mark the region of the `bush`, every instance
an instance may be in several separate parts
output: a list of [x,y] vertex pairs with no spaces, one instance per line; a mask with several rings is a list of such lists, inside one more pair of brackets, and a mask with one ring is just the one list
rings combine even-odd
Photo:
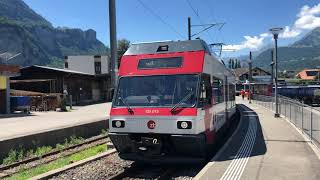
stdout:
[[15,150],[11,149],[9,152],[7,157],[5,159],[4,157],[3,164],[7,165],[17,161],[17,152]]

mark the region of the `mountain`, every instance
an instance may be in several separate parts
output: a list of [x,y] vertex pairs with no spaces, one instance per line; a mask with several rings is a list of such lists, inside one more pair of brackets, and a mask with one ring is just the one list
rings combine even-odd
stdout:
[[48,65],[62,67],[63,63],[63,57],[66,55],[93,54],[106,54],[107,49],[103,43],[97,40],[95,31],[91,29],[84,31],[80,29],[62,28],[56,28],[49,22],[30,8],[21,0],[0,0],[0,53],[7,52],[11,54],[22,53],[8,62],[9,64],[17,64],[22,66],[35,65],[33,64],[42,65]]
[[[297,70],[297,71],[308,68],[315,68],[320,65],[320,27],[314,29],[308,33],[302,38],[291,45],[283,47],[278,47],[278,66],[279,70]],[[253,65],[269,70],[271,61],[271,49],[267,49],[254,58]]]

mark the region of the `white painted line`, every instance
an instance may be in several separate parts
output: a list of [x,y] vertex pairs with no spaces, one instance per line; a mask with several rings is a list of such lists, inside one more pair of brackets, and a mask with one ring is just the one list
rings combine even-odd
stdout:
[[229,165],[227,169],[223,175],[220,180],[239,180],[241,177],[248,161],[254,145],[255,143],[257,128],[257,123],[255,118],[249,118],[249,126],[244,140],[237,154],[230,164]]
[[223,146],[216,154],[211,160],[209,163],[207,163],[205,167],[193,178],[191,179],[196,180],[198,180],[202,178],[209,169],[209,168],[213,166],[217,160],[225,150],[229,145],[234,137],[239,132],[241,125],[243,122],[242,117],[243,119],[243,111],[240,111],[240,119],[237,127],[233,134],[231,136]]

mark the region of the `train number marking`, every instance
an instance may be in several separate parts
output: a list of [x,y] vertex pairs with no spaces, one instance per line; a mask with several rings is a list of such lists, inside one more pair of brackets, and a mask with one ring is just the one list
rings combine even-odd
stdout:
[[145,110],[145,113],[150,114],[159,114],[159,110]]

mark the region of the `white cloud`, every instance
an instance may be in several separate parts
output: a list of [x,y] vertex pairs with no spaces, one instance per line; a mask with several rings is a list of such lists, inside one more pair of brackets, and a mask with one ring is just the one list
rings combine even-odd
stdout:
[[[279,36],[279,38],[294,38],[298,36],[306,30],[310,30],[320,26],[320,3],[312,7],[310,7],[306,5],[301,8],[299,13],[297,14],[297,18],[292,27],[288,26],[285,26],[284,30]],[[265,37],[266,38],[270,36],[272,40],[272,35],[269,33],[262,33],[258,36],[244,36],[244,41],[239,44],[229,45],[224,46],[223,49],[226,50],[231,50],[229,49],[236,50],[251,49],[255,50],[258,49],[263,46]]]
[[302,31],[300,29],[294,28],[291,29],[289,26],[285,26],[284,31],[278,36],[281,38],[293,38],[301,34]]
[[270,37],[273,36],[269,33],[264,33],[260,34],[260,36],[266,38],[266,37]]
[[320,16],[319,18],[320,12],[320,2],[319,4],[312,7],[310,7],[306,5],[302,7],[298,15],[297,14],[298,19],[295,22],[294,26],[298,29],[304,29],[309,30],[320,26]]
[[246,41],[241,42],[241,44],[229,45],[223,46],[223,50],[234,50],[251,49],[255,49],[253,50],[260,48],[263,44],[263,40],[265,39],[266,35],[264,34],[259,36],[244,36],[245,40]]

